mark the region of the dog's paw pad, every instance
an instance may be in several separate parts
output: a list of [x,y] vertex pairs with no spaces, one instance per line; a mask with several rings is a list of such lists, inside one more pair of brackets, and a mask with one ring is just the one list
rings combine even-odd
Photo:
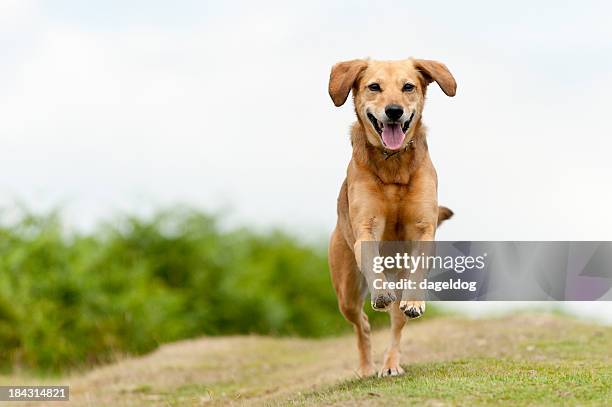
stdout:
[[404,374],[404,370],[399,365],[396,365],[392,366],[385,366],[379,371],[378,376],[378,377],[382,377],[397,376]]
[[401,310],[407,318],[413,319],[421,317],[425,311],[425,301],[401,301],[399,306]]
[[372,364],[370,365],[366,365],[362,366],[358,369],[356,373],[358,378],[365,378],[373,376],[376,374],[376,370],[374,365]]
[[381,293],[373,295],[371,303],[373,309],[377,311],[386,311],[395,300],[396,302],[396,296],[391,292],[387,292],[385,293]]

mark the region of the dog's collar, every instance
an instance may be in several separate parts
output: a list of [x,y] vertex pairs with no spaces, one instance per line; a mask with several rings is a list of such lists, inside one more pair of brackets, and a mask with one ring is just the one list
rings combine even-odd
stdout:
[[393,156],[402,152],[405,152],[412,148],[414,148],[414,139],[411,139],[407,144],[405,148],[401,150],[393,151],[389,151],[385,149],[382,150],[382,153],[386,160]]

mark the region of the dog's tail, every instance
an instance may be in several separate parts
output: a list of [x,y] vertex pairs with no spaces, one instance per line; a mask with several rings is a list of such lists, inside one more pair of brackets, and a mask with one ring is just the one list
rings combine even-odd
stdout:
[[454,215],[453,211],[448,208],[443,206],[439,206],[438,209],[438,228],[442,222],[449,219]]

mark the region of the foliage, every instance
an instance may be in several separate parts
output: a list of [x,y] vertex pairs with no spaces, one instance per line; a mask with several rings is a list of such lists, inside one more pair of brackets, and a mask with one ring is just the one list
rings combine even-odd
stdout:
[[15,366],[42,371],[58,371],[77,366],[105,362],[122,353],[138,354],[150,351],[161,343],[202,335],[250,333],[317,337],[347,331],[350,327],[340,315],[328,274],[325,248],[306,245],[286,233],[278,231],[258,233],[245,229],[223,231],[213,216],[184,208],[171,208],[148,219],[126,216],[86,234],[68,233],[57,213],[42,215],[22,214],[12,222],[4,221],[0,227],[0,369],[9,370]]

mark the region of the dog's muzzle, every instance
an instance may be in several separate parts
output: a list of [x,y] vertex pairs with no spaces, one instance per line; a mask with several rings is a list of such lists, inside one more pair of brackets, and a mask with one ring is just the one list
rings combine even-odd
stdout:
[[[396,150],[401,147],[408,131],[415,114],[414,110],[408,119],[402,123],[398,121],[387,121],[386,123],[377,119],[374,115],[368,112],[367,116],[376,132],[379,134],[385,147],[392,150]],[[392,109],[390,113],[386,113],[387,117],[396,116],[399,112]],[[403,109],[400,114],[398,120],[403,114]]]

